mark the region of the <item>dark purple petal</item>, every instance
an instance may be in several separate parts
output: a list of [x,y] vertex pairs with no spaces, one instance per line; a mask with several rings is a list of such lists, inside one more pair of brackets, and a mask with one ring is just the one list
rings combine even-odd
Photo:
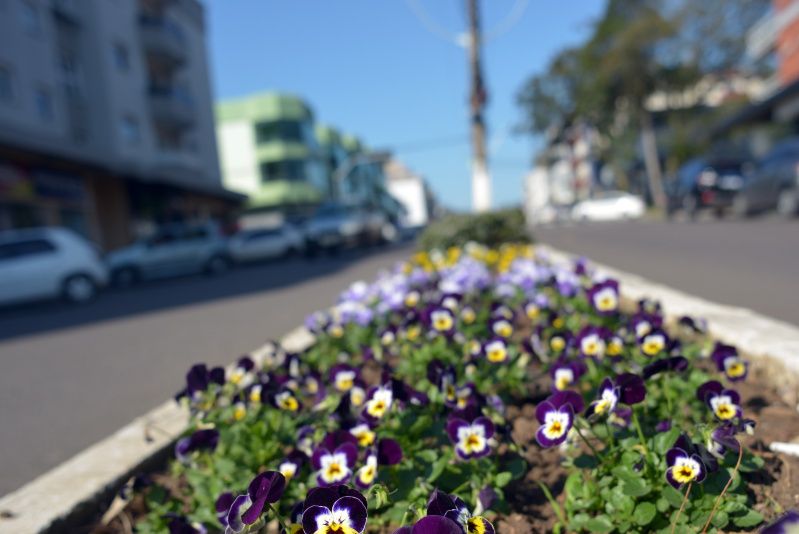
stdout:
[[581,395],[571,390],[566,390],[562,391],[559,391],[550,396],[547,401],[557,408],[560,408],[567,405],[570,405],[573,412],[578,413],[584,411],[584,401]]
[[358,450],[357,446],[350,443],[346,443],[342,445],[335,450],[336,453],[344,453],[346,457],[347,461],[347,466],[351,468],[354,466],[357,461],[358,454]]
[[557,407],[555,406],[547,400],[545,400],[537,405],[536,410],[536,417],[539,423],[543,424],[545,421],[546,414],[553,411],[557,411]]
[[225,492],[218,497],[215,503],[215,507],[217,518],[223,526],[227,526],[227,516],[230,508],[234,500],[233,494],[229,492]]
[[279,472],[275,471],[267,471],[256,476],[249,485],[248,494],[252,502],[251,506],[242,516],[243,522],[249,525],[256,522],[262,514],[265,503],[273,503],[280,499],[285,489],[286,478]]
[[485,438],[489,439],[493,436],[495,432],[495,428],[493,422],[489,418],[485,417],[479,417],[473,421],[472,425],[479,425],[484,428]]
[[646,388],[643,379],[638,375],[631,373],[624,373],[617,376],[616,383],[619,389],[619,398],[620,402],[630,405],[636,404],[641,402],[645,399],[646,393]]
[[463,531],[459,524],[445,517],[437,515],[429,515],[421,519],[415,524],[411,530],[412,534],[463,534]]
[[681,457],[685,457],[686,458],[690,457],[687,451],[681,448],[676,447],[668,450],[666,454],[667,465],[670,467],[676,464],[677,459]]
[[332,511],[328,507],[316,505],[307,506],[307,503],[302,515],[302,525],[305,533],[313,533],[318,530],[317,523],[317,516],[328,514]]
[[404,526],[395,530],[393,534],[412,534],[413,530],[413,527],[409,526]]
[[367,507],[358,499],[351,496],[345,496],[338,499],[334,504],[332,508],[332,512],[343,511],[347,511],[350,518],[352,528],[359,532],[363,531],[365,527],[367,519]]
[[487,486],[480,490],[478,495],[478,499],[482,506],[483,510],[489,510],[494,504],[498,499],[498,496],[495,490],[491,486]]
[[775,521],[761,530],[759,534],[789,534],[799,527],[799,513],[795,510],[789,510]]
[[315,470],[321,469],[321,458],[326,455],[330,454],[330,450],[321,446],[316,448],[313,452],[311,460],[312,465]]
[[378,462],[381,465],[394,465],[400,462],[403,456],[402,450],[400,444],[394,440],[389,438],[379,439],[377,448]]
[[465,427],[470,425],[466,420],[456,417],[451,417],[448,421],[446,430],[450,438],[453,442],[457,442],[458,438],[458,432],[460,428]]
[[327,487],[319,487],[310,489],[307,494],[304,503],[306,508],[313,506],[321,506],[326,508],[330,508],[336,500],[340,497],[338,488],[342,486],[334,485]]
[[724,387],[720,382],[713,380],[704,383],[697,388],[697,398],[703,402],[707,402],[708,398],[712,395],[717,395],[723,391]]
[[456,506],[451,496],[438,490],[434,490],[428,501],[427,508],[427,516],[443,516],[450,510],[456,509]]
[[672,468],[670,467],[666,469],[665,476],[668,483],[674,487],[675,489],[679,489],[681,485],[678,481],[674,479],[672,472]]
[[643,371],[643,378],[647,379],[661,372],[672,371],[681,372],[687,369],[689,364],[687,359],[681,356],[676,356],[674,357],[662,358],[646,366]]

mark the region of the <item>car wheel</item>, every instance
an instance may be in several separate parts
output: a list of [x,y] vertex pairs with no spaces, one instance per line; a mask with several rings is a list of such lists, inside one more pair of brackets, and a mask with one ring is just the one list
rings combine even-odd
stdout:
[[797,213],[797,209],[799,206],[799,200],[797,197],[797,191],[790,189],[784,189],[779,194],[777,202],[776,210],[779,215],[783,217],[794,217]]
[[72,303],[82,303],[90,301],[96,296],[98,289],[96,284],[90,276],[83,274],[77,274],[69,277],[63,282],[62,289],[62,295],[65,300]]
[[130,287],[136,284],[139,280],[139,271],[134,267],[128,266],[130,267],[123,267],[115,270],[112,274],[112,282],[114,286],[122,288]]
[[204,270],[206,274],[213,276],[222,274],[230,269],[231,263],[227,257],[219,255],[215,255],[210,258],[207,262]]

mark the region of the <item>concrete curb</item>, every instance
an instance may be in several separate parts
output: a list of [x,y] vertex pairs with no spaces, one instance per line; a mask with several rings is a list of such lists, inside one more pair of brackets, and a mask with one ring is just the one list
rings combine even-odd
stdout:
[[[173,444],[185,429],[188,421],[186,411],[171,399],[126,426],[17,490],[0,498],[0,533],[28,534],[50,532],[67,532],[86,531],[128,479],[136,473],[157,468],[172,454]],[[288,351],[297,352],[307,347],[313,340],[313,336],[303,326],[282,337],[281,343]]]
[[[734,345],[756,363],[756,371],[763,372],[765,376],[776,388],[781,397],[790,405],[796,406],[799,401],[799,328],[765,316],[748,309],[718,304],[671,288],[634,274],[629,273],[591,261],[592,265],[605,275],[618,279],[623,298],[635,301],[645,297],[661,301],[668,319],[673,320],[685,314],[706,319],[712,337],[724,343]],[[554,262],[573,261],[577,256],[556,249],[547,245],[538,245],[537,249],[546,252]]]

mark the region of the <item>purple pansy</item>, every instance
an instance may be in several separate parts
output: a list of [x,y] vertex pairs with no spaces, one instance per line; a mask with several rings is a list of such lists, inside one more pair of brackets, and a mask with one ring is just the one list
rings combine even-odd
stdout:
[[607,346],[607,341],[611,335],[607,329],[601,327],[591,326],[586,326],[580,332],[577,337],[577,346],[582,356],[598,359],[602,359],[605,355]]
[[562,391],[567,389],[577,382],[582,375],[586,372],[587,368],[585,363],[580,360],[572,360],[560,359],[551,366],[550,371],[550,375],[552,379],[552,388],[557,391]]
[[603,315],[610,315],[617,312],[619,304],[619,283],[615,280],[610,279],[594,284],[587,292],[587,296],[589,301],[598,314]]
[[362,411],[362,417],[371,423],[375,423],[384,417],[390,410],[394,401],[393,390],[390,383],[371,388],[367,393],[367,398],[364,403],[364,407]]
[[[282,496],[285,489],[286,481],[283,475],[276,471],[267,471],[256,476],[249,485],[247,493],[236,497],[230,505],[226,519],[226,532],[241,532],[247,525],[251,525],[258,521],[266,504],[278,501]],[[219,508],[216,513],[220,513]]]
[[459,524],[446,517],[433,515],[424,517],[411,526],[404,526],[396,530],[393,534],[463,534],[463,530]]
[[657,356],[668,349],[670,340],[667,334],[662,329],[654,329],[642,336],[638,337],[638,344],[641,351],[644,355],[652,357]]
[[667,451],[666,456],[667,465],[666,476],[667,481],[675,488],[679,488],[685,484],[696,482],[702,482],[706,476],[706,469],[699,454],[696,453],[692,444],[682,435],[676,442],[674,447]]
[[734,346],[727,345],[717,342],[711,354],[711,358],[719,371],[724,373],[727,378],[731,381],[741,381],[745,379],[748,373],[748,362],[742,359]]
[[495,364],[507,362],[508,358],[508,347],[506,342],[502,337],[497,337],[488,341],[482,345],[482,351],[488,361]]
[[615,382],[619,389],[619,401],[628,405],[633,405],[641,402],[645,399],[646,393],[646,387],[641,376],[631,373],[622,373],[616,377]]
[[610,378],[605,378],[601,384],[597,393],[597,399],[592,402],[587,409],[586,416],[590,417],[594,415],[611,415],[615,410],[620,396],[619,389]]
[[683,372],[688,368],[689,364],[688,360],[684,357],[680,356],[673,356],[659,359],[645,367],[642,374],[644,379],[648,379],[662,372],[670,371]]
[[359,378],[357,371],[349,365],[343,364],[337,364],[332,367],[329,372],[329,378],[336,390],[343,393],[348,391],[354,387]]
[[489,440],[493,437],[495,429],[493,424],[489,418],[481,416],[470,421],[458,416],[453,416],[449,418],[447,425],[447,432],[454,445],[457,455],[462,459],[480,458],[489,454],[491,450]]
[[791,534],[799,531],[799,513],[795,510],[789,510],[772,523],[765,527],[760,532],[760,534]]
[[315,534],[360,534],[365,530],[367,518],[367,501],[361,493],[344,485],[338,485],[324,488],[315,488],[309,491],[304,502],[304,508],[301,519],[304,532]]
[[494,534],[495,531],[493,526],[488,520],[481,516],[473,516],[466,505],[461,499],[454,495],[450,495],[435,489],[428,501],[427,512],[427,517],[436,516],[446,517],[459,526],[462,532],[466,534]]
[[175,446],[175,455],[178,460],[184,463],[188,461],[190,452],[202,450],[211,451],[215,450],[219,440],[219,432],[215,429],[203,429],[196,431],[190,436],[179,439]]
[[697,390],[697,397],[708,405],[713,413],[719,420],[726,421],[734,419],[742,415],[742,411],[740,405],[740,396],[735,390],[729,389],[725,389],[721,383],[717,381],[708,381],[701,385]]
[[557,445],[566,440],[569,431],[573,426],[575,413],[582,412],[585,403],[580,395],[572,391],[558,391],[539,404],[536,408],[536,417],[541,425],[536,433],[536,439],[541,446],[547,448]]
[[358,457],[358,451],[357,446],[350,442],[346,442],[332,450],[322,445],[321,445],[314,450],[312,457],[312,464],[317,473],[317,481],[320,486],[330,486],[338,484],[349,479]]

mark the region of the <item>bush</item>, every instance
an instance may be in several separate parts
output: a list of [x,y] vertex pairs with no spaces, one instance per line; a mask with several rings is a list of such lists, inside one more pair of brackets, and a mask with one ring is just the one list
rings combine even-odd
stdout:
[[527,229],[523,213],[518,207],[475,215],[467,214],[450,214],[431,224],[424,230],[419,239],[419,246],[421,250],[444,249],[454,246],[461,246],[470,241],[477,242],[493,248],[505,243],[531,243],[531,235]]

